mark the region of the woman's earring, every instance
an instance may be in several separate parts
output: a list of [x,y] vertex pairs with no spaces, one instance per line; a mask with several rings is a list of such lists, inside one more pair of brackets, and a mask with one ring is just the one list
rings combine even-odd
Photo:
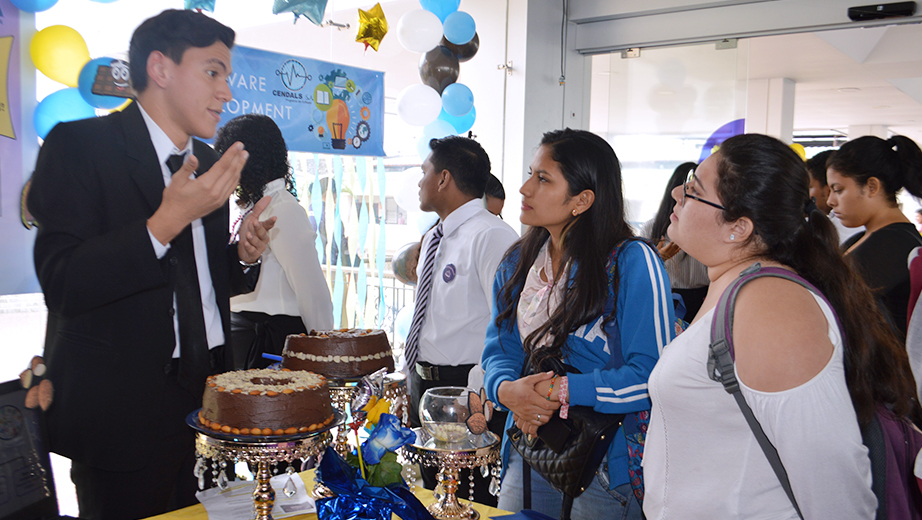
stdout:
[[578,211],[575,209],[572,210],[572,214],[574,217],[578,216]]
[[729,238],[731,242],[735,240],[735,235],[733,234],[731,234]]

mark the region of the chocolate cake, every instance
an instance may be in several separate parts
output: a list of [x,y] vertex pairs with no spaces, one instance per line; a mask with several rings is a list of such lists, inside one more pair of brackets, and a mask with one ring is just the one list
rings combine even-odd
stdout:
[[333,331],[311,331],[307,334],[289,335],[284,348],[282,366],[292,370],[308,370],[334,379],[362,377],[385,367],[391,372],[395,368],[391,347],[384,331],[368,329],[342,329]]
[[329,425],[334,418],[329,389],[325,377],[310,372],[266,369],[253,369],[229,372],[211,376],[207,380],[199,420],[202,425],[213,430],[236,435],[288,435],[313,431]]

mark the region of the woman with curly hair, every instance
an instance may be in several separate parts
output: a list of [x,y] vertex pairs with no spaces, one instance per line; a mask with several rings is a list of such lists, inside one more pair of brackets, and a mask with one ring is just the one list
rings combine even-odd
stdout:
[[235,369],[264,367],[272,362],[261,357],[263,353],[280,355],[287,335],[303,333],[312,329],[327,330],[333,327],[332,302],[314,245],[316,236],[305,210],[298,202],[291,175],[287,146],[279,128],[271,118],[258,114],[246,114],[230,121],[219,131],[215,141],[215,148],[220,154],[235,142],[241,141],[251,156],[241,174],[237,193],[237,204],[245,214],[264,194],[273,199],[260,218],[278,217],[275,228],[269,233],[270,240],[262,259],[260,275],[254,292],[231,298],[232,320],[231,338]]

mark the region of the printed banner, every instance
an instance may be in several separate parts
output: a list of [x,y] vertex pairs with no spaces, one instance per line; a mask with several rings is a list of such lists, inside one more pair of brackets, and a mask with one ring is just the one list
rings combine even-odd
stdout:
[[225,105],[220,126],[237,116],[250,113],[260,113],[273,118],[280,128],[290,151],[384,157],[383,142],[384,95],[383,72],[374,71],[306,58],[285,55],[236,45],[232,52],[233,72],[228,79],[234,99]]

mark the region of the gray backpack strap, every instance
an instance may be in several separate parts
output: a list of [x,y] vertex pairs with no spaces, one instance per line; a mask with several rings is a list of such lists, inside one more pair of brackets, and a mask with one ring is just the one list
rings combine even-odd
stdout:
[[732,282],[722,295],[716,307],[712,323],[707,370],[710,378],[723,384],[725,390],[734,397],[747,422],[799,517],[804,519],[793,493],[788,476],[776,449],[767,437],[741,392],[734,371],[734,354],[732,332],[734,310],[739,291],[747,283],[755,279],[768,276],[786,279],[799,284],[814,293],[822,296],[820,292],[808,282],[789,270],[774,267],[762,268],[761,263],[756,263],[743,271],[737,279]]

